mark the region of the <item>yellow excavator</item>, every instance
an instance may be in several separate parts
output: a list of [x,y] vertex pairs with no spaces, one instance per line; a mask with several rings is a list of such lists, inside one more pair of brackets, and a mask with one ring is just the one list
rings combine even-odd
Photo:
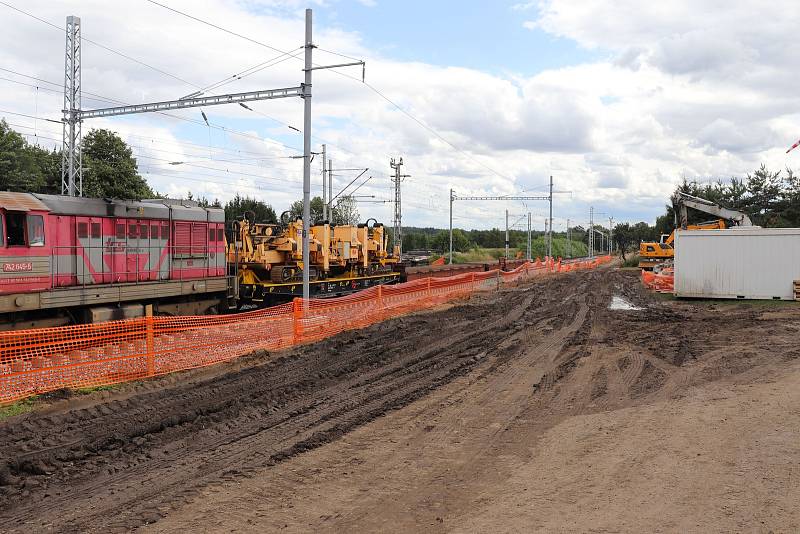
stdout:
[[[679,192],[672,198],[676,221],[676,228],[688,230],[725,229],[730,225],[735,226],[753,226],[752,222],[747,214],[722,207],[710,201],[684,193]],[[668,235],[662,235],[659,242],[644,242],[640,243],[639,259],[639,267],[646,270],[653,270],[656,266],[674,260],[674,230]],[[688,225],[688,207],[702,212],[717,216],[717,220],[696,224]]]

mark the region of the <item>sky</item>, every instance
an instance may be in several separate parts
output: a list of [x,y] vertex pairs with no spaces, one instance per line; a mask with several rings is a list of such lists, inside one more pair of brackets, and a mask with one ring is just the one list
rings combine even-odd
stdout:
[[[0,39],[0,115],[31,141],[51,149],[61,144],[61,119],[66,15],[82,17],[83,109],[175,99],[203,89],[206,95],[296,86],[302,81],[303,9],[314,9],[314,64],[329,65],[359,59],[366,61],[366,85],[358,67],[314,71],[312,106],[312,150],[320,152],[323,142],[334,165],[334,191],[339,191],[365,168],[358,207],[362,217],[392,223],[390,159],[403,157],[402,209],[404,226],[448,227],[450,189],[460,196],[545,196],[550,175],[554,181],[554,229],[587,224],[591,205],[600,220],[655,222],[675,186],[684,179],[706,181],[744,175],[764,164],[773,169],[793,167],[800,154],[784,152],[800,135],[795,90],[794,34],[800,20],[800,5],[786,1],[763,2],[703,0],[648,3],[629,0],[454,1],[384,0],[157,0],[162,4],[239,34],[233,35],[148,1],[2,0],[0,11],[6,24]],[[155,190],[173,197],[199,196],[226,201],[237,193],[265,200],[280,212],[302,196],[302,100],[297,98],[249,103],[251,111],[235,105],[204,107],[208,127],[199,110],[86,120],[83,129],[108,128],[118,132],[132,148],[142,174]],[[546,201],[455,201],[453,225],[464,228],[504,227],[506,209],[513,225],[524,229],[527,212],[532,212],[534,229],[544,228]],[[321,155],[312,160],[312,195],[321,193]]]

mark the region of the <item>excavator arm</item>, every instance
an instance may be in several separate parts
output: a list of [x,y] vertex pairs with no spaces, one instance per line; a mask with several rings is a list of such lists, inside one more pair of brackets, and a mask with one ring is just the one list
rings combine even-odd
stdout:
[[[683,193],[678,193],[672,198],[676,219],[675,226],[684,230],[723,229],[727,226],[726,221],[735,226],[753,226],[752,222],[747,214],[734,210],[727,209],[707,200]],[[639,267],[645,269],[651,269],[656,265],[674,258],[674,248],[675,230],[662,242],[641,242],[640,247],[640,258]],[[692,225],[688,224],[688,207],[715,216],[717,220]]]
[[673,200],[676,217],[680,217],[675,226],[685,229],[688,227],[688,208],[692,208],[725,220],[731,221],[732,225],[739,226],[753,226],[752,222],[747,214],[742,212],[725,208],[707,200],[684,193],[678,192]]

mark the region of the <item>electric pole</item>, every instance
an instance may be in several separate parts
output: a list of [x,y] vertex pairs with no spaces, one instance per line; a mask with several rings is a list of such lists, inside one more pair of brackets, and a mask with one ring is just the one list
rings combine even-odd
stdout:
[[61,191],[62,195],[77,196],[82,196],[81,119],[80,115],[81,101],[81,28],[80,18],[75,16],[67,16],[66,21],[66,44],[62,140],[63,144],[62,161],[62,184]]
[[328,198],[328,213],[331,221],[333,220],[332,195],[333,170],[332,159],[328,159]]
[[545,251],[546,253],[546,257],[550,257],[550,254],[547,245],[547,241],[549,234],[549,230],[548,219],[546,218],[544,222],[545,245],[546,245]]
[[594,210],[593,206],[590,206],[589,237],[589,257],[592,258],[594,257],[594,233],[593,220]]
[[566,250],[567,257],[570,258],[572,257],[571,244],[571,238],[570,219],[567,219],[566,236],[567,241]]
[[323,221],[328,220],[327,199],[327,189],[326,178],[327,174],[326,169],[326,144],[322,144],[322,190],[323,212],[322,217]]
[[552,257],[552,239],[553,209],[553,178],[551,174],[549,185],[549,221],[548,244],[548,257]]
[[309,238],[310,230],[310,170],[311,148],[311,115],[312,59],[312,51],[314,47],[312,39],[312,12],[309,8],[305,10],[305,77],[302,97],[304,101],[304,126],[303,130],[304,146],[303,185],[303,247],[302,251],[303,297],[307,307],[307,302],[310,297],[310,242]]
[[401,168],[403,164],[403,159],[401,156],[397,162],[393,157],[390,161],[390,166],[395,172],[392,181],[395,185],[394,216],[394,225],[393,238],[395,247],[398,251],[398,258],[402,253],[402,229],[401,188],[401,183],[403,179],[411,176],[401,174]]
[[505,259],[508,260],[509,258],[509,217],[508,208],[505,211],[505,226],[506,230],[505,231]]
[[532,246],[531,237],[531,212],[528,212],[527,217],[528,215],[527,238],[527,261],[531,261],[532,257],[531,256],[531,244]]
[[609,217],[609,245],[608,250],[610,256],[613,252],[613,217]]
[[452,187],[450,190],[449,203],[449,264],[453,264],[453,223],[452,225],[453,217],[453,205],[454,195]]

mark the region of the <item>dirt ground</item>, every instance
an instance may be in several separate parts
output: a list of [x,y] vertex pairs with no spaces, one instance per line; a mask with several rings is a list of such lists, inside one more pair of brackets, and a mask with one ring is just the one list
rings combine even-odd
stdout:
[[[54,402],[45,409],[0,422],[0,531],[151,531],[344,532],[697,531],[800,532],[800,307],[793,303],[677,302],[644,291],[635,271],[603,269],[550,277],[497,293],[486,293],[438,311],[407,316],[283,353],[252,355],[233,363]],[[613,296],[622,297],[640,310],[608,309]]]

